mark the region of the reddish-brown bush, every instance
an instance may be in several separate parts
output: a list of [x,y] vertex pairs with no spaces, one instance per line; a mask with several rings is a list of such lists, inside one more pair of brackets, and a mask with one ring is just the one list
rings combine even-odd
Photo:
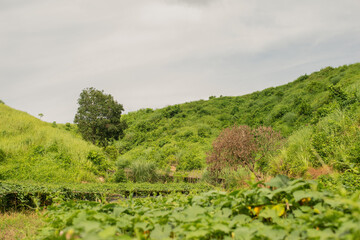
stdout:
[[227,168],[235,170],[240,166],[248,169],[255,175],[257,179],[261,179],[261,174],[256,169],[256,163],[263,160],[265,156],[279,147],[281,142],[281,135],[270,127],[264,127],[262,126],[256,129],[251,129],[249,126],[244,125],[240,126],[235,126],[231,128],[224,129],[213,143],[213,148],[212,152],[208,154],[207,158],[208,168],[213,175],[217,177],[223,169]]

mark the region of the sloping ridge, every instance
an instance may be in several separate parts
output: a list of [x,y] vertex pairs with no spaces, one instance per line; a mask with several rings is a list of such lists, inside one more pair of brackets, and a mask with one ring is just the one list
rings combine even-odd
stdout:
[[270,88],[247,95],[235,97],[211,97],[207,100],[203,100],[166,107],[162,109],[142,109],[123,116],[129,126],[123,138],[115,144],[122,154],[121,158],[131,160],[144,159],[154,161],[164,168],[170,165],[176,165],[178,169],[187,170],[200,169],[205,166],[206,153],[211,149],[211,143],[218,135],[222,129],[236,124],[240,125],[244,124],[253,127],[262,125],[271,126],[287,138],[300,129],[308,125],[315,125],[324,118],[339,110],[343,110],[354,107],[348,111],[356,112],[360,86],[360,63],[335,68],[328,67],[308,75],[301,76],[294,81],[284,85]]
[[4,104],[0,104],[0,150],[1,154],[0,161],[0,180],[18,180],[22,181],[27,180],[39,182],[69,182],[96,181],[96,170],[87,159],[87,154],[91,151],[100,151],[100,149],[87,142],[54,124],[44,122],[24,112],[16,110]]

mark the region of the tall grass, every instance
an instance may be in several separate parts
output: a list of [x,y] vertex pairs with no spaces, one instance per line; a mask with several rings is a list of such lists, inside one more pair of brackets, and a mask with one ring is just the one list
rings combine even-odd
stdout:
[[158,181],[159,177],[157,170],[157,164],[154,162],[147,161],[139,159],[134,161],[129,165],[130,173],[130,179],[135,182],[154,182]]
[[59,129],[28,114],[11,108],[1,103],[0,108],[0,148],[5,154],[5,159],[0,166],[0,179],[27,180],[53,182],[69,182],[96,181],[96,176],[90,171],[93,167],[91,163],[86,158],[89,151],[97,151],[101,150],[87,142],[62,129]]
[[360,115],[358,106],[357,111],[351,109],[345,110],[338,109],[322,119],[315,125],[305,127],[297,131],[289,137],[286,145],[281,150],[277,156],[273,159],[271,165],[271,174],[276,174],[281,173],[296,177],[304,175],[309,167],[319,168],[323,166],[330,166],[336,170],[341,171],[354,171],[360,160],[360,131],[359,127]]

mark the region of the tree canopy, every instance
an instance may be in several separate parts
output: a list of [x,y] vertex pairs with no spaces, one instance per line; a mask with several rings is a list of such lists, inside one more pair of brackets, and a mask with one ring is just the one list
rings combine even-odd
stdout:
[[104,92],[91,87],[92,88],[87,88],[82,91],[78,100],[79,106],[74,121],[78,126],[79,131],[85,140],[91,141],[93,143],[101,146],[105,146],[113,139],[117,140],[123,133],[125,127],[124,123],[120,121],[122,111],[124,111],[123,105],[118,103],[110,94],[105,94]]

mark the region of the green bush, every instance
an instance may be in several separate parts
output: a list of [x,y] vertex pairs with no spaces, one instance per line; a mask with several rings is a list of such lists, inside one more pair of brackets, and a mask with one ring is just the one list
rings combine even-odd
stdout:
[[297,119],[297,115],[295,113],[291,112],[287,112],[282,118],[282,120],[290,126],[293,126],[295,123]]
[[317,179],[319,183],[321,183],[325,188],[330,190],[334,192],[339,192],[343,190],[344,189],[350,194],[360,190],[360,174],[348,171],[340,174],[329,175],[325,175],[321,176]]
[[94,164],[99,171],[105,171],[107,169],[108,165],[106,162],[106,160],[105,156],[101,153],[94,150],[91,150],[88,154],[87,158],[90,162]]
[[204,162],[201,157],[198,156],[197,153],[195,153],[191,151],[187,151],[186,153],[182,155],[180,160],[179,163],[179,170],[184,170],[188,171],[202,169],[204,166]]
[[180,105],[176,105],[172,106],[169,106],[163,109],[162,112],[163,116],[166,118],[173,118],[173,117],[181,112]]
[[120,183],[127,182],[127,178],[125,172],[125,170],[123,169],[117,169],[117,171],[115,173],[114,180],[116,183]]
[[197,132],[198,136],[204,138],[210,137],[212,132],[211,127],[209,125],[203,124],[199,126]]
[[360,176],[359,172],[357,173],[353,173],[348,171],[340,175],[339,179],[343,187],[349,192],[354,192],[360,190]]
[[107,155],[110,159],[114,161],[118,158],[119,154],[119,152],[117,148],[115,146],[111,145],[112,146],[107,146],[104,150]]
[[127,178],[126,174],[125,169],[129,167],[130,163],[129,160],[128,160],[124,158],[119,158],[116,163],[117,170],[116,171],[114,177],[114,181],[118,183],[123,182],[127,182]]

